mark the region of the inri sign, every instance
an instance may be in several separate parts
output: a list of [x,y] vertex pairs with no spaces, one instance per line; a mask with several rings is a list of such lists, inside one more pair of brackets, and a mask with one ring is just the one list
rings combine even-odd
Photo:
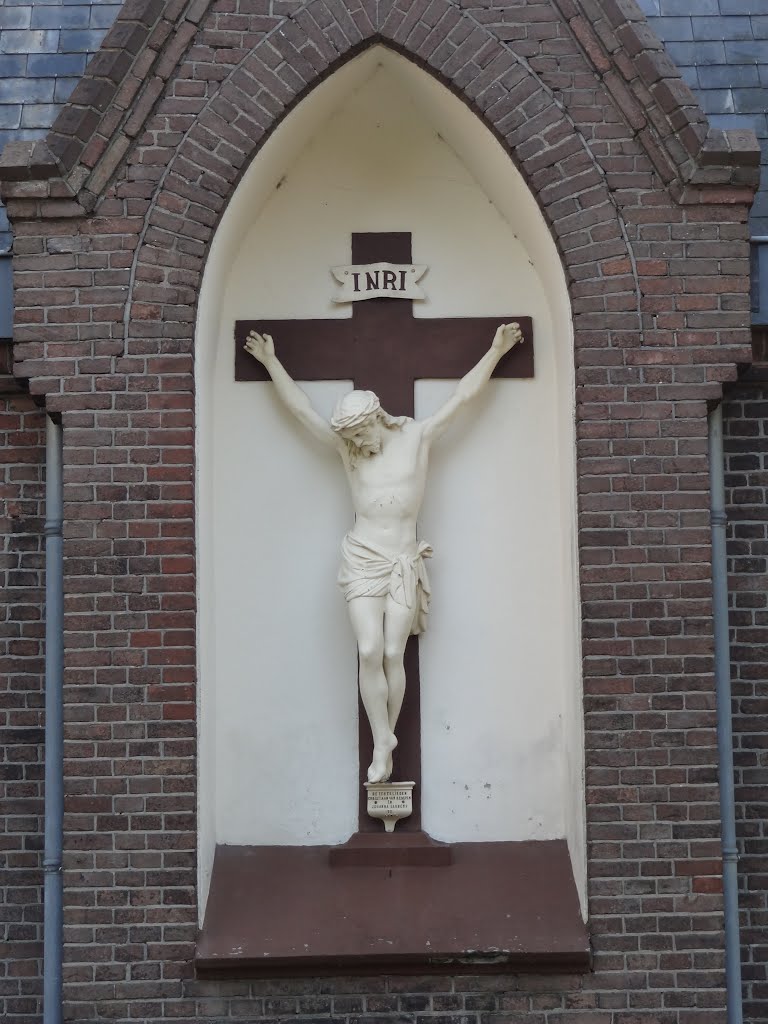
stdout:
[[340,286],[339,292],[332,298],[335,303],[343,303],[383,297],[415,300],[424,299],[425,295],[417,283],[427,270],[427,265],[405,265],[381,262],[371,264],[333,267],[331,272]]

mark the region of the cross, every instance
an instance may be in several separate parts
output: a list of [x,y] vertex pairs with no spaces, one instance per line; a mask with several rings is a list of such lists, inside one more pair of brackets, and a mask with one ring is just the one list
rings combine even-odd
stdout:
[[[291,377],[298,381],[352,379],[355,388],[372,390],[378,395],[383,409],[393,415],[414,416],[414,382],[419,379],[460,379],[489,348],[495,331],[501,322],[518,321],[526,343],[516,346],[499,361],[493,377],[529,378],[533,376],[533,342],[531,318],[518,316],[429,319],[413,318],[411,301],[394,298],[377,298],[355,303],[351,319],[305,319],[237,321],[235,325],[235,380],[240,381],[269,381],[266,369],[243,349],[250,330],[274,335],[277,355]],[[414,781],[413,814],[399,824],[398,831],[421,831],[420,785],[421,779],[419,666],[417,637],[411,636],[405,649],[406,683],[405,697],[397,728],[398,746],[395,755],[396,776]],[[352,233],[352,264],[384,263],[411,264],[411,233]],[[372,740],[361,702],[359,706],[359,748],[362,780],[372,756]],[[365,790],[360,786],[359,831],[381,831],[381,825],[367,816]],[[467,270],[467,287],[471,287],[471,275]]]

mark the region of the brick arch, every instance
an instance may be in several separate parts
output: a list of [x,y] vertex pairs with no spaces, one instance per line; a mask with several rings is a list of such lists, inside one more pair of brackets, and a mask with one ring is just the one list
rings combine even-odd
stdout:
[[[227,76],[218,92],[204,104],[172,157],[154,195],[135,254],[124,321],[126,341],[130,336],[132,318],[174,321],[180,308],[195,301],[208,247],[226,205],[254,156],[287,114],[324,79],[371,45],[383,44],[422,67],[471,107],[511,156],[542,210],[558,247],[573,296],[599,293],[610,304],[605,308],[630,312],[640,330],[640,291],[635,261],[621,214],[608,187],[604,173],[579,127],[531,65],[480,23],[447,0],[433,0],[428,6],[430,27],[418,18],[423,5],[380,12],[378,29],[367,18],[354,20],[343,5],[310,0],[277,30],[262,38]],[[183,268],[186,287],[170,283],[175,268]],[[462,42],[447,54],[444,39],[452,34]],[[160,267],[166,268],[164,283],[158,280]],[[141,285],[144,280],[155,280],[152,288]],[[330,11],[337,13],[333,23],[327,22]]]

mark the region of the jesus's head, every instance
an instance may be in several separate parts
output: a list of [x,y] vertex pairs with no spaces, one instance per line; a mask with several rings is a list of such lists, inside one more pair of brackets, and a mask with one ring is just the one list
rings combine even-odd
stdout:
[[351,456],[369,457],[380,452],[383,444],[385,430],[400,427],[404,421],[404,417],[392,417],[382,409],[378,397],[371,391],[353,390],[341,398],[337,404],[331,419],[331,426],[346,442]]

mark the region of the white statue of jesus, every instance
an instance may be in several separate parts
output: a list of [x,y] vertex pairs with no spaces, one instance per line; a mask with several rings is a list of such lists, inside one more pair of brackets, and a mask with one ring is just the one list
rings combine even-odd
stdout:
[[487,354],[460,381],[452,397],[432,416],[422,421],[386,414],[374,392],[354,390],[343,397],[337,405],[329,425],[314,409],[304,391],[292,380],[276,356],[272,337],[250,332],[244,348],[265,366],[285,407],[314,437],[338,450],[349,482],[355,516],[354,526],[344,539],[338,583],[343,589],[359,652],[359,688],[373,736],[373,758],[366,775],[370,783],[388,781],[393,769],[393,752],[397,744],[395,730],[404,697],[406,680],[403,660],[408,635],[424,631],[429,599],[429,583],[423,560],[433,553],[429,545],[417,539],[417,519],[424,493],[431,442],[441,436],[458,411],[484,388],[501,357],[523,339],[518,323],[499,325]]

